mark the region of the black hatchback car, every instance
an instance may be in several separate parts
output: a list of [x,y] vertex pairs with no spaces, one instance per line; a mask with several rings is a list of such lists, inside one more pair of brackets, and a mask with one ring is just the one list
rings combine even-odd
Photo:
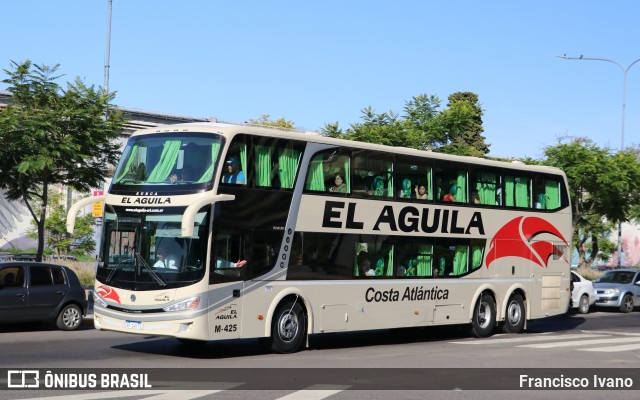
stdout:
[[75,330],[80,326],[83,317],[87,312],[88,303],[86,293],[75,273],[67,267],[53,264],[32,262],[0,262],[0,323],[11,323],[33,321],[54,321],[60,330]]

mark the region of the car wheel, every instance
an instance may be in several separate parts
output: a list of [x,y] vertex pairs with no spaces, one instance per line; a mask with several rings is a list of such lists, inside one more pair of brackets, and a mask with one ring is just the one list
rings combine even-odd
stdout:
[[519,333],[523,330],[525,322],[525,307],[523,297],[519,294],[514,294],[509,300],[506,312],[505,321],[503,325],[503,331],[506,333]]
[[634,302],[633,298],[630,294],[626,294],[623,298],[619,309],[620,309],[621,312],[626,313],[632,312],[634,308]]
[[496,310],[495,303],[492,297],[487,294],[482,294],[475,306],[472,319],[472,334],[476,337],[480,338],[490,336],[495,326],[496,320]]
[[590,306],[589,302],[589,298],[587,294],[583,294],[579,300],[578,311],[581,314],[586,314],[589,312]]
[[79,307],[73,304],[70,304],[63,307],[56,320],[56,324],[58,328],[62,330],[69,331],[77,329],[80,325],[82,320],[82,313]]
[[297,351],[303,343],[306,332],[306,319],[301,305],[296,301],[288,301],[279,306],[273,317],[271,337],[271,350],[277,353],[291,353]]

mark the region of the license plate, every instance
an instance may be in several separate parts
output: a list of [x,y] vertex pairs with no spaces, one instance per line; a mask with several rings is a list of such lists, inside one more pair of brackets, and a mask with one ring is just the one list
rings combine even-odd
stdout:
[[133,321],[127,320],[126,323],[126,328],[130,329],[141,330],[142,330],[142,322],[140,321]]

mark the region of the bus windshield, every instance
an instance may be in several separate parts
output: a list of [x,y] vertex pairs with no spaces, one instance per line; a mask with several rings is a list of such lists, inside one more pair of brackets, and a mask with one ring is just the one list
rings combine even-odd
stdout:
[[199,185],[211,183],[215,172],[215,168],[222,144],[222,137],[214,134],[183,133],[169,133],[150,136],[144,135],[131,137],[127,143],[114,176],[113,189],[127,190],[127,186],[134,185],[152,186],[156,189],[164,187],[176,189],[183,185]]
[[210,207],[207,207],[197,214],[194,224],[194,236],[187,238],[181,237],[181,222],[184,208],[176,208],[175,211],[167,209],[161,214],[132,214],[114,207],[107,207],[104,220],[103,245],[96,275],[97,280],[114,287],[130,290],[153,290],[184,287],[199,281],[204,277],[206,256],[208,224]]

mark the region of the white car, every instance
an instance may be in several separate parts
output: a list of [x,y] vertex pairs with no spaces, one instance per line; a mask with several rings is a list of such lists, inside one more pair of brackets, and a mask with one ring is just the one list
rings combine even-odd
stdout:
[[573,289],[571,295],[571,308],[577,308],[578,313],[584,314],[588,313],[590,308],[596,302],[596,296],[593,283],[572,270],[571,272],[571,277]]

